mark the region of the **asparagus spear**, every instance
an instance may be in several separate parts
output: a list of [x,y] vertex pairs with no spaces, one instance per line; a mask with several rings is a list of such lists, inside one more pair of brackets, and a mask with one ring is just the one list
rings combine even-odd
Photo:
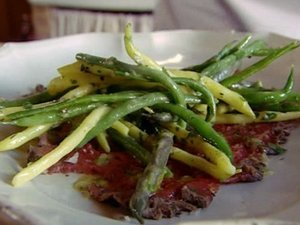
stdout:
[[143,212],[147,206],[149,198],[152,194],[158,190],[166,172],[165,168],[170,154],[171,148],[173,144],[173,135],[169,132],[162,132],[159,140],[156,147],[153,152],[150,161],[144,171],[141,177],[138,181],[135,192],[132,196],[130,200],[129,206],[133,216],[137,218],[140,223],[143,224]]
[[[176,124],[163,123],[162,126],[167,129],[175,135],[178,140],[183,142],[186,144],[187,148],[198,149],[206,156],[202,157],[194,155],[177,147],[172,147],[170,155],[170,158],[180,161],[190,166],[198,169],[220,180],[224,180],[233,175],[236,171],[235,167],[232,164],[227,156],[212,145],[202,139],[202,137],[198,135],[193,135],[186,130],[174,125]],[[139,142],[144,142],[149,141],[148,134],[133,124],[127,121],[124,121],[125,125],[128,126],[129,130],[128,134],[132,137]]]

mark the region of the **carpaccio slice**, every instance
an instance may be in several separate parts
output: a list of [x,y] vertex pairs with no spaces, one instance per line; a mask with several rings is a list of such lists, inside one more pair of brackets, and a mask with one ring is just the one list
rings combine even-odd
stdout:
[[[143,215],[146,218],[156,219],[173,217],[185,211],[189,212],[201,208],[208,207],[221,185],[229,183],[246,182],[253,182],[263,179],[264,172],[266,165],[266,158],[268,154],[277,154],[278,145],[282,145],[286,142],[291,130],[299,125],[299,121],[292,121],[288,122],[265,123],[241,125],[215,125],[214,128],[224,135],[231,147],[234,155],[233,164],[241,171],[227,180],[221,183],[217,180],[201,172],[187,166],[181,163],[170,159],[168,165],[174,175],[172,178],[165,178],[159,190],[150,197],[149,204]],[[91,175],[99,179],[95,179],[86,186],[84,191],[89,193],[90,197],[95,200],[101,202],[111,202],[116,203],[124,208],[128,208],[129,200],[135,189],[136,182],[143,169],[142,165],[130,155],[115,147],[110,153],[106,153],[98,148],[96,143],[91,142],[81,148],[74,151],[48,170],[48,174],[57,173],[77,173]],[[43,139],[40,146],[32,148],[29,155],[33,158],[39,157],[54,146]]]

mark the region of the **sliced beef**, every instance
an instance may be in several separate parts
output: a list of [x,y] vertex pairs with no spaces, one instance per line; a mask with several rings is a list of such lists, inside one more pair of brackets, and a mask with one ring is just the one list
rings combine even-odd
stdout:
[[[134,192],[137,180],[143,170],[143,166],[136,161],[133,157],[122,151],[113,151],[109,154],[94,148],[92,144],[88,144],[83,148],[79,149],[77,152],[52,167],[47,171],[50,173],[69,173],[71,172],[89,174],[95,175],[106,181],[104,185],[100,185],[95,182],[87,186],[85,191],[87,191],[92,199],[101,202],[110,202],[128,208],[130,197]],[[198,208],[205,208],[210,204],[218,189],[220,184],[217,180],[191,168],[180,163],[171,160],[170,167],[174,168],[174,177],[164,180],[160,190],[150,197],[149,204],[144,213],[144,217],[153,219],[168,218],[178,215],[184,211],[190,212]],[[108,162],[97,164],[100,158],[105,158],[102,156],[109,156]],[[75,156],[74,154],[78,154],[76,163],[70,163],[69,159]]]
[[[92,199],[101,202],[112,202],[125,208],[128,208],[128,204],[131,196],[134,192],[136,183],[140,174],[142,173],[143,167],[132,156],[121,150],[115,149],[108,154],[98,149],[97,145],[90,143],[75,151],[74,151],[48,170],[49,173],[75,173],[90,174],[98,177],[106,181],[100,184],[96,182],[89,184],[86,189]],[[243,182],[252,182],[262,180],[267,162],[267,154],[278,152],[270,150],[276,146],[285,143],[289,134],[291,129],[297,125],[295,121],[291,123],[288,122],[241,125],[215,125],[215,129],[224,135],[231,147],[234,155],[233,164],[241,171],[221,184]],[[175,177],[166,179],[163,182],[160,189],[150,197],[148,207],[144,210],[143,217],[153,219],[168,218],[176,216],[184,212],[189,212],[201,208],[207,208],[216,194],[220,186],[220,182],[209,176],[201,172],[173,160],[169,160],[168,166],[172,171]],[[45,142],[44,146],[39,144],[39,148],[51,149],[51,146]],[[34,156],[41,157],[43,151]]]
[[143,217],[153,219],[169,218],[180,215],[183,212],[190,212],[195,210],[199,208],[206,208],[212,201],[219,188],[220,184],[218,181],[212,178],[205,175],[199,175],[195,177],[188,177],[174,178],[166,180],[162,185],[161,189],[150,198],[148,207],[144,210]]
[[267,155],[280,153],[274,148],[282,148],[279,146],[285,143],[292,129],[298,126],[299,121],[291,121],[289,122],[283,122],[263,123],[240,125],[215,125],[214,127],[218,132],[222,133],[230,145],[234,155],[234,165],[242,171],[228,179],[225,183],[249,182],[253,182],[262,180],[264,175],[265,169],[267,165]]

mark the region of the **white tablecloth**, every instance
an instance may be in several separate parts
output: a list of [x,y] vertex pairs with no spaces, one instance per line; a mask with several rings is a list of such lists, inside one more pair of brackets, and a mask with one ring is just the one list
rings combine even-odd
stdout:
[[155,11],[154,22],[154,30],[177,29],[190,29],[213,30],[225,30],[248,31],[271,32],[278,33],[290,37],[300,39],[300,0],[217,0],[161,0]]

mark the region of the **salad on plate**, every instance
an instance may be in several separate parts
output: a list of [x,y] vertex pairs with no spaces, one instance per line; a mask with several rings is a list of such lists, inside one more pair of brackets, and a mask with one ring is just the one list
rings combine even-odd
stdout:
[[[286,150],[283,145],[288,139],[290,132],[299,126],[300,110],[300,93],[294,90],[295,76],[292,65],[281,88],[268,87],[262,82],[250,78],[284,55],[299,47],[299,43],[295,40],[283,46],[271,47],[262,39],[255,39],[250,35],[227,44],[213,56],[200,64],[177,68],[162,66],[137,48],[134,44],[130,23],[125,27],[124,44],[127,53],[133,62],[128,63],[114,57],[104,57],[83,53],[76,54],[76,61],[58,69],[59,76],[53,78],[47,86],[37,84],[35,92],[14,100],[0,99],[0,124],[4,126],[17,126],[20,130],[0,141],[0,152],[21,148],[27,156],[27,165],[12,178],[11,186],[20,187],[41,174],[68,173],[83,174],[74,184],[74,188],[96,201],[116,205],[125,209],[143,225],[145,219],[154,219],[169,218],[201,208],[207,208],[222,185],[227,185],[235,183],[261,181],[268,172],[267,165],[269,156],[283,154]],[[251,60],[250,65],[244,66],[243,61]]]

